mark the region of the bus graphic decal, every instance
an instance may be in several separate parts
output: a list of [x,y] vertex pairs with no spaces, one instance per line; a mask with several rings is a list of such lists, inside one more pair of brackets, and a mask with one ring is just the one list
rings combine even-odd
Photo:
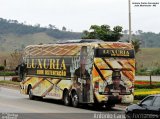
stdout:
[[119,103],[132,103],[134,98],[134,91],[135,69],[135,59],[134,48],[131,43],[113,42],[91,42],[89,43],[67,43],[36,45],[31,45],[26,47],[23,54],[23,59],[22,64],[19,65],[20,68],[19,73],[21,81],[20,85],[21,87],[21,93],[28,94],[30,99],[34,99],[35,96],[39,96],[45,98],[49,98],[58,99],[63,101],[66,106],[71,104],[76,107],[80,103],[90,103],[88,104],[98,103],[106,105],[112,103],[116,104]]

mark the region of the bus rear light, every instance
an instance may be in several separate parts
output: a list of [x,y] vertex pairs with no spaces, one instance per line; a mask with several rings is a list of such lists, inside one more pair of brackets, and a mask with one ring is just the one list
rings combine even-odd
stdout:
[[132,87],[129,87],[129,89],[133,94],[134,90],[134,86],[130,86]]
[[134,89],[134,86],[130,86],[132,87],[129,87],[129,89]]

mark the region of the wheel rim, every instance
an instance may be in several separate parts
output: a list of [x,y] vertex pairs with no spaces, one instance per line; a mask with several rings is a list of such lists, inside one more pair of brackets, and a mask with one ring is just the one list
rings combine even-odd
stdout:
[[65,106],[66,105],[70,104],[69,103],[69,98],[67,94],[64,99]]
[[78,104],[78,98],[77,94],[75,94],[72,99],[73,106],[77,106]]
[[29,94],[29,98],[32,98],[33,96],[32,89],[30,89]]

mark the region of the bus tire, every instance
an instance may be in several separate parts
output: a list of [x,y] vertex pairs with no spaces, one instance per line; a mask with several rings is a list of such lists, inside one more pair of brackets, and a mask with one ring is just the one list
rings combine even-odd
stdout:
[[65,91],[63,95],[63,99],[64,105],[69,106],[71,102],[70,98],[69,93],[68,91]]
[[112,104],[108,105],[110,104],[105,104],[106,109],[111,110],[113,106],[114,108],[115,106],[115,104]]
[[76,92],[73,92],[72,97],[72,106],[74,107],[78,107],[79,101],[78,96]]
[[27,87],[30,89],[28,89],[29,93],[28,96],[29,94],[29,98],[30,100],[34,100],[35,96],[33,94],[32,90],[32,86]]
[[105,104],[97,103],[95,102],[93,105],[94,108],[97,109],[102,109],[104,105]]

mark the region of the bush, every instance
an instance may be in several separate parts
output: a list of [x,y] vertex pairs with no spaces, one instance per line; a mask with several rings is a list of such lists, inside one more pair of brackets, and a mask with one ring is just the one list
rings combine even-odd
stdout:
[[149,89],[160,88],[160,83],[155,84],[150,85],[148,84],[149,85],[136,84],[134,85],[135,89]]
[[137,84],[133,85],[135,86],[135,91],[134,95],[135,93],[134,98],[136,100],[141,100],[147,96],[150,95],[155,94],[159,94],[160,92],[160,82],[152,82],[152,85],[148,84],[149,83],[148,81],[146,85],[145,83],[147,82],[144,82],[144,84]]
[[15,72],[10,71],[6,71],[4,72],[0,72],[0,76],[15,76],[16,75]]
[[160,68],[157,68],[153,70],[151,72],[152,75],[160,75]]
[[[140,69],[136,71],[136,75],[151,75],[149,74],[154,75],[160,75],[160,67],[155,69],[151,69],[143,68],[145,69]],[[148,71],[149,69],[149,73]]]
[[146,72],[147,70],[147,68],[143,68],[145,69],[140,69],[140,72]]
[[145,95],[135,95],[134,98],[136,100],[141,100],[148,96],[147,94]]
[[0,71],[3,71],[4,70],[4,66],[0,66]]
[[143,68],[143,69],[136,70],[136,75],[149,75],[147,71],[147,68]]
[[141,100],[147,96],[156,94],[160,94],[160,88],[157,88],[153,89],[136,89],[134,93],[134,96],[135,100]]

